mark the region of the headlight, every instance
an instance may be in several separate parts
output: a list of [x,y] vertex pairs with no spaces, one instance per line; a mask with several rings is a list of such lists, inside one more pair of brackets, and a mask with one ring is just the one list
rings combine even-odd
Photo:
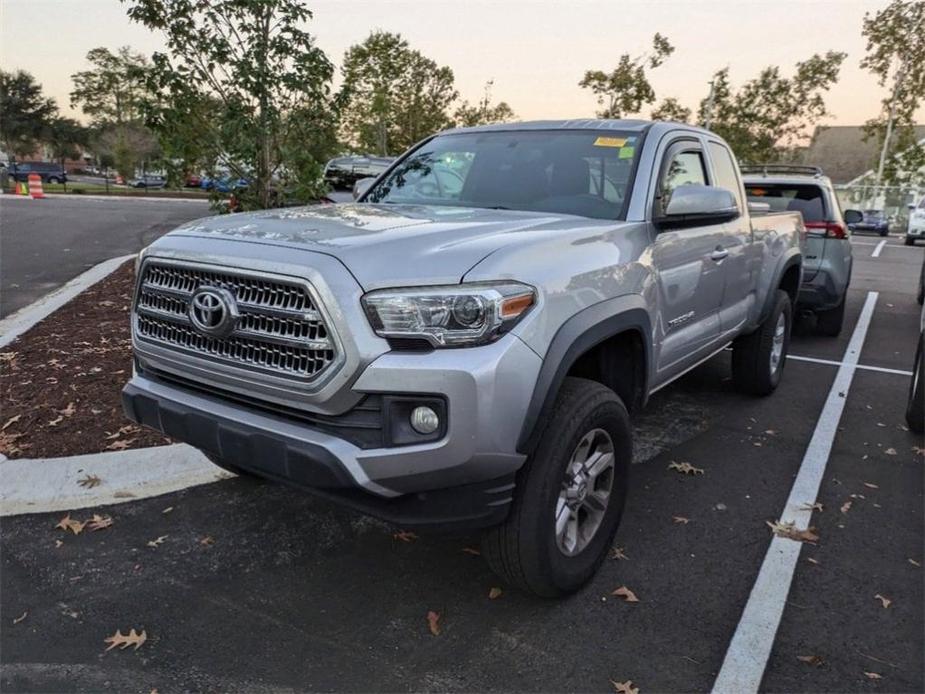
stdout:
[[392,339],[425,339],[434,347],[472,346],[491,342],[516,324],[535,302],[537,294],[532,287],[516,282],[500,282],[496,284],[467,284],[439,287],[379,290],[365,295],[362,301],[372,327],[379,336]]

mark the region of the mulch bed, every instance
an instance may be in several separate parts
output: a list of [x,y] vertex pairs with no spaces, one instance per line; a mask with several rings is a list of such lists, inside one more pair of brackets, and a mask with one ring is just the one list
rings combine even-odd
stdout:
[[110,276],[96,284],[25,333],[0,352],[0,452],[10,458],[46,458],[169,444],[171,439],[127,421],[122,411],[120,391],[132,372],[130,321],[130,306],[134,283],[133,261],[128,261]]

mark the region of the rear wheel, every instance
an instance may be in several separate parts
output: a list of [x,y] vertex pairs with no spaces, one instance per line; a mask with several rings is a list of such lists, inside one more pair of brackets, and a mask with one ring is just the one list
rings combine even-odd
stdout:
[[925,333],[919,339],[910,387],[906,413],[907,424],[911,430],[917,433],[922,433],[925,428]]
[[49,184],[56,184],[60,183],[60,180],[56,177],[52,176],[48,178],[46,182]]
[[621,518],[625,502],[628,470],[632,452],[632,437],[628,414],[621,400],[613,391],[594,381],[567,377],[561,388],[552,414],[535,453],[518,474],[512,507],[504,523],[487,531],[482,541],[482,552],[492,569],[507,582],[523,590],[544,597],[555,597],[575,591],[590,579],[607,553]]
[[904,240],[904,244],[907,246],[913,246],[915,242],[915,238],[908,236],[906,236]]
[[822,335],[831,337],[835,337],[839,335],[842,329],[844,322],[846,302],[846,294],[835,308],[816,312],[817,322],[817,332]]
[[755,332],[737,339],[733,345],[732,368],[734,384],[742,391],[756,395],[767,395],[774,391],[779,383],[786,361],[791,331],[792,309],[790,297],[784,290],[777,290],[775,304],[770,314]]

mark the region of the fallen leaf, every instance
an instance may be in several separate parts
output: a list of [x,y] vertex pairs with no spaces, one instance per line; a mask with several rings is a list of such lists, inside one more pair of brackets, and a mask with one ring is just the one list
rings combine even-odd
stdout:
[[897,450],[896,452],[895,448],[890,447],[890,448],[885,449],[884,453],[887,455],[893,456],[897,455]]
[[428,611],[427,616],[427,620],[429,629],[433,636],[439,636],[441,632],[441,628],[439,622],[440,618],[440,614],[436,612],[432,611]]
[[104,650],[107,652],[112,649],[118,647],[123,650],[130,646],[134,646],[134,650],[138,650],[139,647],[144,644],[147,638],[145,629],[139,635],[133,627],[127,635],[123,635],[119,629],[111,636],[104,639],[104,643],[111,644]]
[[677,516],[673,516],[672,519],[675,524],[688,524],[690,521],[690,519],[685,517]]
[[818,667],[824,664],[823,659],[818,655],[798,655],[797,659],[808,664]]
[[925,447],[913,446],[912,449],[915,454],[925,456]]
[[852,505],[852,500],[847,500],[849,501],[844,502],[840,508],[840,512],[843,514],[847,514],[850,509]]
[[669,464],[668,469],[674,469],[683,474],[692,474],[696,475],[705,473],[704,469],[698,468],[693,466],[688,462],[677,463],[676,461]]
[[468,554],[475,556],[480,556],[480,553],[481,554],[479,550],[471,547],[464,547],[461,551]]
[[28,611],[24,611],[24,612],[20,617],[12,619],[12,624],[14,625],[19,623],[23,621],[27,617],[28,613]]
[[863,482],[864,486],[869,488],[872,489],[879,489],[879,486],[873,483],[867,482]]
[[214,537],[207,535],[199,540],[199,544],[205,546],[210,546],[214,544]]
[[92,531],[96,531],[107,528],[112,526],[113,520],[111,516],[102,516],[95,513],[92,518],[87,523],[87,528]]
[[633,603],[640,602],[634,592],[629,589],[625,586],[621,586],[613,591],[611,595],[617,596],[623,598],[625,602]]
[[630,679],[625,682],[617,682],[613,680],[610,680],[616,694],[639,694],[639,688],[633,686],[633,683]]
[[104,438],[107,440],[111,440],[119,438],[123,435],[133,430],[133,425],[125,425],[119,429],[114,433],[108,435]]
[[772,436],[777,434],[776,430],[770,429],[764,431],[764,433]]
[[68,513],[65,517],[63,517],[55,527],[66,531],[70,530],[75,535],[79,534],[84,528],[86,522],[79,521],[71,518]]
[[612,547],[610,551],[610,558],[617,560],[628,560],[628,557],[625,555],[623,547]]
[[87,474],[85,478],[80,479],[77,481],[78,485],[84,488],[90,489],[96,487],[100,485],[102,481],[100,477],[93,475]]
[[114,498],[133,498],[136,496],[132,493],[127,491],[119,491],[114,494]]
[[164,542],[169,536],[165,534],[164,536],[160,536],[153,540],[146,543],[148,547],[156,548],[160,545],[164,543]]
[[415,533],[408,531],[400,531],[393,534],[393,539],[400,540],[409,544],[419,538]]
[[55,546],[56,548],[60,548],[64,544],[62,540],[59,539],[55,541]]
[[17,414],[6,421],[0,429],[1,432],[6,429],[13,424],[20,420],[22,415],[21,414]]
[[885,597],[878,593],[873,597],[880,600],[883,608],[888,608],[893,600]]
[[807,557],[807,561],[813,564],[818,565],[821,563],[817,560],[811,557]]
[[496,599],[502,595],[503,593],[502,589],[498,587],[492,587],[489,592],[488,597],[492,600]]
[[174,507],[170,506],[162,510],[162,514],[168,514],[174,510]]
[[810,527],[804,530],[797,529],[794,522],[782,523],[778,521],[773,523],[765,521],[775,535],[789,539],[803,542],[814,543],[820,538],[815,532],[815,527]]
[[58,416],[58,417],[48,421],[47,424],[49,426],[56,426],[65,418],[61,415]]
[[823,513],[823,504],[820,502],[816,502],[812,504],[806,503],[802,504],[801,510],[817,510]]
[[882,679],[882,677],[879,673],[873,672],[864,671],[864,675],[869,679],[873,680],[877,680]]
[[115,441],[106,447],[106,450],[124,450],[129,448],[134,441],[134,439],[130,439],[128,440],[121,440]]
[[72,416],[77,410],[76,406],[74,402],[70,402],[64,410],[59,410],[58,413],[66,417]]
[[921,568],[921,563],[911,558],[908,558],[908,562],[913,565],[917,567]]

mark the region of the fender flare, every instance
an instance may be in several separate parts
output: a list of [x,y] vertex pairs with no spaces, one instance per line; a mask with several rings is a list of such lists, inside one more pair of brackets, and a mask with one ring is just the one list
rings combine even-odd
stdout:
[[648,391],[649,369],[651,362],[651,320],[643,305],[642,296],[628,295],[603,301],[586,308],[565,321],[557,331],[545,355],[522,426],[517,448],[519,452],[529,455],[536,449],[565,376],[580,356],[602,342],[618,334],[630,331],[636,332],[642,341],[645,361],[642,370],[644,382],[642,386],[643,398]]
[[798,249],[793,248],[789,251],[780,264],[769,287],[765,301],[756,323],[756,325],[761,325],[773,309],[776,301],[776,292],[780,285],[785,274],[791,267],[796,266],[799,268],[799,279],[797,285],[797,295],[803,281],[803,273],[802,252]]

